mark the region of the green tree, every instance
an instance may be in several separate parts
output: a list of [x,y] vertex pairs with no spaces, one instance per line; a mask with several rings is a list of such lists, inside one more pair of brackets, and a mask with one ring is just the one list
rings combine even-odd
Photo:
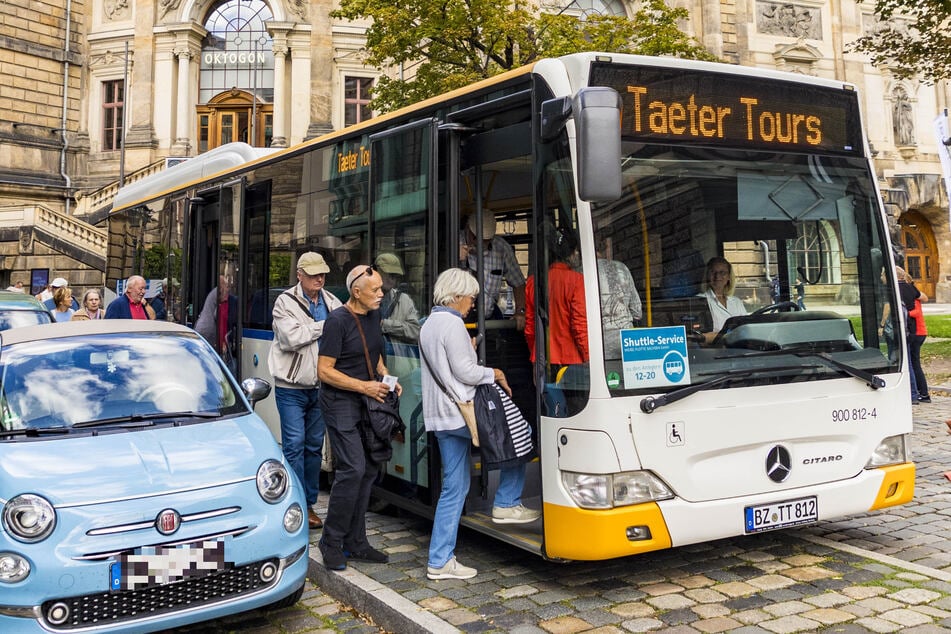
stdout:
[[951,0],[875,0],[875,15],[880,21],[873,30],[852,43],[852,49],[869,55],[874,65],[886,65],[899,77],[920,77],[927,82],[951,78]]
[[677,21],[689,17],[686,9],[670,9],[663,0],[646,0],[633,18],[607,15],[591,15],[581,19],[563,12],[556,14],[541,12],[533,5],[523,5],[510,0],[341,0],[340,8],[332,12],[333,17],[350,20],[367,19],[373,22],[366,33],[365,61],[369,65],[379,67],[402,67],[410,71],[410,79],[381,77],[374,88],[372,105],[374,109],[386,112],[544,58],[584,51],[596,51],[653,55],[667,54],[687,58],[712,60],[716,59],[677,27]]

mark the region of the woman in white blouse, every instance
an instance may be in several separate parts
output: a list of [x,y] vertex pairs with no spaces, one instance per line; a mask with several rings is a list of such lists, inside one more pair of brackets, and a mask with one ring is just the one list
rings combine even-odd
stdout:
[[705,334],[706,343],[710,343],[721,329],[728,318],[732,316],[746,315],[747,311],[742,301],[733,294],[735,283],[732,265],[724,258],[719,256],[713,256],[707,263],[704,278],[704,284],[705,290],[703,294],[707,300],[712,319],[713,331]]

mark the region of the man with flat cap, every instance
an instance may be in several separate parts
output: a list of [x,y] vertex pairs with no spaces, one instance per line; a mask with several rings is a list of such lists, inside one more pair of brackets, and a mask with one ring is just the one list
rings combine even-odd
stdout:
[[322,528],[322,522],[313,507],[317,502],[325,424],[319,405],[319,383],[317,375],[318,340],[323,333],[324,323],[329,313],[343,304],[338,299],[323,288],[329,268],[321,254],[306,251],[298,259],[296,272],[298,284],[282,292],[276,300],[272,311],[274,337],[268,356],[269,369],[274,378],[276,404],[280,418],[283,454],[303,485],[308,506],[308,523],[310,529]]

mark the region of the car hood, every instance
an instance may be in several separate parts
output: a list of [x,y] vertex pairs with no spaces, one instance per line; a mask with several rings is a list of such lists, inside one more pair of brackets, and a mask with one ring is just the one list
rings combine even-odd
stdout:
[[264,424],[254,415],[239,418],[173,427],[152,428],[113,433],[107,428],[97,429],[98,435],[66,436],[33,441],[0,444],[0,499],[6,500],[20,493],[35,493],[45,496],[53,505],[73,505],[202,488],[241,479],[254,478],[261,463],[268,458],[283,460],[279,448]]

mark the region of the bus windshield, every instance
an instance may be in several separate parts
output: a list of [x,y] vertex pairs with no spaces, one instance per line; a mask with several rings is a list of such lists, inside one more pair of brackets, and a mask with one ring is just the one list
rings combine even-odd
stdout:
[[[874,374],[898,371],[900,352],[896,307],[889,302],[893,273],[887,269],[886,240],[865,159],[843,156],[624,142],[622,147],[623,195],[618,201],[597,206],[592,210],[598,259],[605,369],[608,386],[616,393],[647,393],[716,381],[719,388],[841,378],[848,375],[843,366]],[[618,293],[617,272],[623,270],[611,262],[621,262],[631,275],[635,292]]]

